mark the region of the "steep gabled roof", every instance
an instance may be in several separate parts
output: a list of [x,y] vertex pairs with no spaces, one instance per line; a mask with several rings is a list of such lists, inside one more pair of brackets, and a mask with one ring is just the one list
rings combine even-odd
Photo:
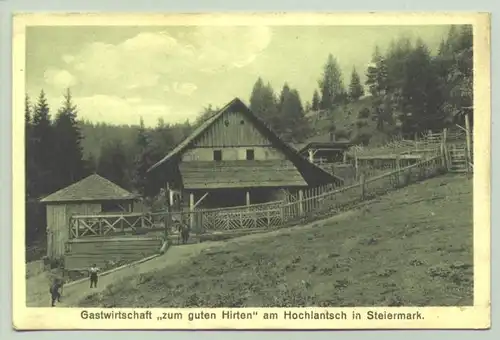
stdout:
[[112,200],[131,200],[138,197],[105,178],[102,177],[96,174],[93,174],[71,185],[45,197],[40,201],[44,203],[53,202],[101,201]]
[[148,171],[149,172],[170,161],[178,157],[195,142],[197,138],[203,134],[212,124],[226,112],[233,110],[240,112],[255,125],[257,129],[267,137],[276,148],[280,149],[297,168],[303,173],[309,173],[305,181],[323,182],[341,181],[343,180],[325,171],[319,167],[311,163],[300,155],[297,151],[277,136],[266,123],[254,114],[239,98],[235,98],[194,130],[189,136],[178,145],[162,159],[151,167]]

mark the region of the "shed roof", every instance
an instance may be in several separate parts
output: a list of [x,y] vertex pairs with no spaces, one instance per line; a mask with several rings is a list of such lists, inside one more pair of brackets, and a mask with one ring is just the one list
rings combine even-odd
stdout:
[[185,189],[204,189],[266,187],[294,187],[307,186],[307,183],[292,162],[285,160],[274,160],[256,161],[223,161],[214,163],[210,162],[185,162],[180,164],[180,169]]
[[331,133],[325,133],[318,135],[309,138],[306,142],[295,145],[296,150],[301,153],[310,148],[319,148],[335,150],[344,150],[354,145],[351,141],[343,140],[331,141]]
[[130,200],[137,198],[138,197],[105,178],[100,176],[97,174],[93,174],[56,192],[47,196],[40,201],[44,203],[53,202],[65,202],[74,201],[72,202],[85,201]]
[[188,148],[219,118],[226,112],[230,110],[237,110],[246,116],[271,142],[276,148],[280,149],[304,177],[305,180],[310,184],[309,182],[341,182],[342,180],[311,163],[303,157],[292,147],[278,137],[265,122],[255,115],[239,98],[235,98],[220,110],[195,129],[191,135],[190,135],[170,152],[162,159],[151,167],[148,171],[149,173],[163,164],[170,162],[178,157]]

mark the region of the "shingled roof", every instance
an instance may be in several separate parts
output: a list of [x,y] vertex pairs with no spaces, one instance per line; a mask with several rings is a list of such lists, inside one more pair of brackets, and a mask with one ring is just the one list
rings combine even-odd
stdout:
[[173,161],[183,153],[188,148],[219,118],[226,112],[230,110],[236,110],[242,113],[272,142],[275,147],[279,148],[296,167],[300,172],[309,172],[309,180],[324,182],[342,182],[342,179],[327,172],[306,160],[292,147],[279,138],[269,126],[252,112],[239,98],[235,98],[220,110],[201,124],[184,140],[179,144],[162,159],[147,170],[151,172],[163,164]]
[[102,177],[97,174],[93,174],[71,185],[45,197],[40,201],[44,203],[53,202],[86,201],[96,201],[119,200],[131,200],[138,197],[105,178]]

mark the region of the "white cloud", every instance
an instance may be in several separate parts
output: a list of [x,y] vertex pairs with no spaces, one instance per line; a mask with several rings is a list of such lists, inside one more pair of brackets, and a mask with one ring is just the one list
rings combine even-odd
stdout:
[[197,86],[195,84],[189,83],[180,83],[174,82],[173,85],[173,90],[177,93],[183,95],[189,96],[194,92],[197,90]]
[[142,98],[138,97],[129,97],[131,98],[127,98],[126,101],[133,104],[135,103],[139,103],[142,102]]
[[45,71],[44,76],[46,83],[51,85],[58,89],[62,89],[70,87],[76,84],[78,80],[69,71],[60,69],[54,69],[52,68]]
[[62,58],[64,62],[68,64],[72,62],[76,58],[73,55],[65,54]]
[[156,102],[146,102],[141,98],[137,97],[126,99],[116,96],[111,96],[99,94],[93,96],[83,97],[74,97],[72,101],[77,105],[80,118],[88,119],[95,122],[107,122],[115,124],[138,124],[141,115],[146,126],[155,126],[160,117],[169,122],[183,122],[189,117],[189,113],[181,112],[177,110],[173,110],[168,105]]
[[[137,122],[142,115],[146,125],[154,125],[160,117],[170,122],[183,122],[199,113],[197,102],[205,102],[204,91],[198,91],[199,87],[207,84],[206,73],[224,72],[232,69],[244,67],[252,63],[269,44],[271,37],[270,29],[263,27],[197,27],[185,33],[183,37],[171,35],[165,32],[144,32],[115,45],[101,41],[86,44],[78,53],[66,54],[61,56],[61,69],[50,69],[45,72],[45,81],[52,86],[51,93],[61,93],[64,88],[79,84],[74,93],[74,102],[79,108],[80,116],[95,121],[105,121],[120,124],[132,124]],[[186,101],[185,96],[191,96],[192,100]],[[210,101],[217,100],[211,95]],[[176,106],[175,111],[169,106]]]
[[195,35],[200,45],[200,53],[197,58],[200,64],[204,66],[202,69],[204,72],[213,73],[218,71],[244,67],[253,62],[261,52],[265,50],[269,44],[272,36],[270,28],[266,27],[245,27],[241,26],[223,27],[200,27]]
[[[257,57],[270,43],[271,35],[270,29],[266,27],[201,27],[186,35],[186,40],[180,41],[165,32],[144,32],[118,44],[111,44],[100,42],[89,43],[75,56],[63,56],[64,61],[70,65],[85,87],[99,89],[101,93],[104,88],[115,89],[118,93],[120,89],[133,89],[157,86],[163,76],[172,84],[180,81],[187,83],[194,80],[196,73],[203,72],[211,73],[243,67],[253,62]],[[196,86],[182,85],[179,93],[193,92]]]

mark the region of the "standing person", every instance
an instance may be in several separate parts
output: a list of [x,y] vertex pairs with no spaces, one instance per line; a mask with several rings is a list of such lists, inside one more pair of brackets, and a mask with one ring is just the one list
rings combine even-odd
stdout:
[[95,288],[97,287],[98,277],[99,268],[97,268],[96,264],[93,264],[89,271],[90,277],[90,288]]
[[50,288],[49,293],[50,291],[51,297],[51,306],[54,307],[55,305],[55,301],[60,302],[61,292],[60,294],[59,289],[61,289],[63,285],[62,281],[58,279],[54,279],[54,281]]

